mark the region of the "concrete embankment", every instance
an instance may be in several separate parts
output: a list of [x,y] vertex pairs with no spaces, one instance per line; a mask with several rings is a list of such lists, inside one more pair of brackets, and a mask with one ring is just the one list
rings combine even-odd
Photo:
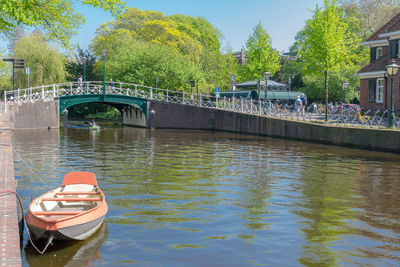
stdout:
[[59,128],[59,101],[57,100],[46,101],[42,100],[38,100],[32,103],[30,102],[26,102],[19,104],[7,105],[7,112],[10,116],[10,126],[12,130],[33,129]]
[[218,130],[284,138],[327,144],[390,152],[395,153],[400,153],[400,131],[383,129],[376,129],[354,128],[338,126],[325,125],[321,123],[312,123],[259,116],[248,114],[189,106],[178,104],[165,103],[153,101],[149,106],[149,110],[155,110],[154,121],[149,121],[147,125],[152,125],[156,128],[196,129],[213,130]]
[[[16,196],[11,193],[0,193],[0,266],[21,266],[20,243],[20,235],[18,221],[18,213]],[[14,164],[13,153],[11,143],[11,132],[7,131],[0,132],[0,192],[9,191],[15,191],[16,187],[16,182],[14,176]]]

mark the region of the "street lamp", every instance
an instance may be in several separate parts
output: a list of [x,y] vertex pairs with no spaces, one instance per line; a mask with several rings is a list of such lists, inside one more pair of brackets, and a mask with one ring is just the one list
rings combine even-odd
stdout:
[[87,58],[85,55],[83,58],[82,56],[82,60],[84,65],[84,94],[88,93],[87,92],[86,81],[86,66]]
[[265,93],[266,99],[268,102],[268,93],[267,95],[268,89],[268,81],[270,76],[270,72],[266,71],[263,75],[264,75],[265,89]]
[[395,116],[394,111],[394,107],[393,86],[394,88],[393,79],[394,75],[396,75],[398,70],[399,67],[400,69],[400,66],[396,64],[394,59],[393,59],[391,64],[386,66],[387,73],[391,76],[391,103],[389,117],[389,127],[393,127],[394,125],[394,120]]
[[344,82],[343,80],[342,87],[343,85],[344,94],[344,98],[343,102],[346,103],[346,89],[347,89],[349,84],[348,83],[346,80]]
[[105,77],[105,68],[106,56],[107,50],[105,49],[103,49],[102,52],[104,64],[103,77],[103,93],[105,96],[106,92]]

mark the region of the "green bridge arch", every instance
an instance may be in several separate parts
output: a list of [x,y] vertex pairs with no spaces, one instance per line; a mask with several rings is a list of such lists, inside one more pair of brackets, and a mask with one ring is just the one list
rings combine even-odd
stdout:
[[86,103],[97,102],[109,104],[115,107],[121,111],[121,105],[127,105],[132,106],[137,108],[147,115],[147,100],[143,98],[129,96],[123,95],[113,95],[91,94],[84,94],[80,95],[59,96],[59,113],[61,114],[64,110],[76,105]]

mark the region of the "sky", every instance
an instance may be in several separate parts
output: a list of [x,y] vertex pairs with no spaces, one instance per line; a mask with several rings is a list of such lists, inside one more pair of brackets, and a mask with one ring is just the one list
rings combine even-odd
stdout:
[[[323,4],[323,0],[222,0],[202,0],[198,1],[188,0],[127,0],[127,5],[131,8],[138,8],[142,10],[148,10],[161,11],[164,15],[183,14],[195,17],[202,17],[206,19],[215,27],[219,29],[223,36],[221,43],[221,48],[232,48],[232,51],[238,51],[245,46],[247,40],[253,32],[253,28],[261,21],[262,25],[266,29],[272,40],[272,46],[280,52],[287,52],[289,48],[294,42],[294,38],[297,32],[305,25],[305,21],[312,17],[312,10]],[[78,11],[83,14],[87,22],[78,29],[78,33],[72,40],[72,44],[78,44],[82,48],[88,48],[88,47],[95,35],[96,29],[102,24],[113,20],[113,17],[103,10],[89,6],[82,6],[78,4],[77,7]],[[0,47],[5,49],[7,45],[8,41],[2,41]]]

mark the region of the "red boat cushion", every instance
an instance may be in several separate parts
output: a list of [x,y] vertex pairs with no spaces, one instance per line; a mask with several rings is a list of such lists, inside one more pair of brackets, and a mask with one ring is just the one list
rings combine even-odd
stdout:
[[95,186],[97,186],[97,182],[95,174],[90,172],[68,172],[64,177],[63,181],[62,186],[74,184],[87,184]]

